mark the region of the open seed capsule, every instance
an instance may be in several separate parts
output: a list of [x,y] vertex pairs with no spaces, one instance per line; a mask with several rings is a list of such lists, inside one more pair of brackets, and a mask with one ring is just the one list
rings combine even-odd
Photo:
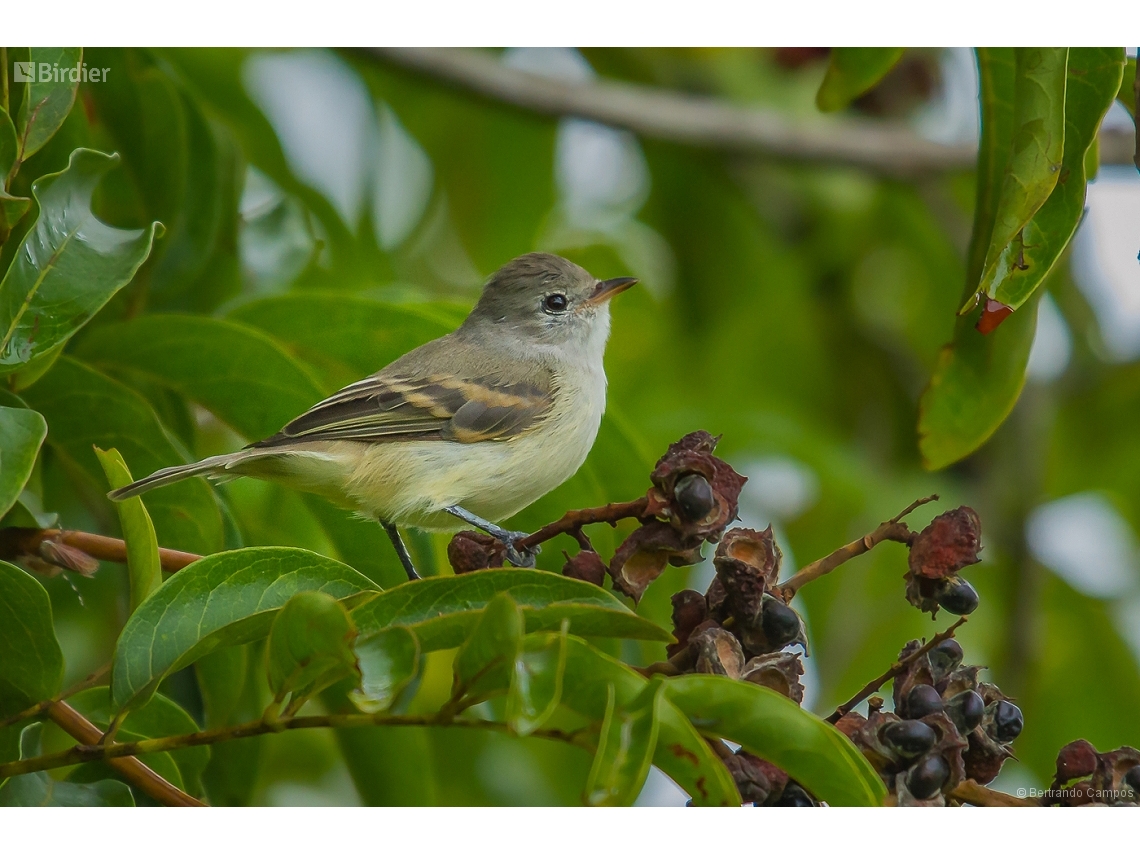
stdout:
[[917,684],[909,691],[905,699],[903,708],[905,713],[905,717],[909,719],[918,719],[942,711],[943,703],[940,695],[934,687],[926,684]]
[[911,720],[895,722],[888,725],[880,732],[880,739],[902,757],[907,758],[917,757],[929,750],[934,744],[936,740],[936,733],[931,727],[920,721]]
[[967,690],[957,694],[945,702],[945,710],[947,714],[954,723],[960,734],[964,735],[975,729],[982,720],[985,709],[984,701],[978,693],[972,690]]

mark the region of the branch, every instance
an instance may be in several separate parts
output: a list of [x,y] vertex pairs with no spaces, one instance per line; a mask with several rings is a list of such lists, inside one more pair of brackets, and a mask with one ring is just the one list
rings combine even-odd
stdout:
[[1037,800],[1020,798],[990,789],[971,779],[963,781],[949,793],[951,797],[961,802],[972,805],[986,807],[1038,807],[1042,806]]
[[[160,776],[135,757],[106,754],[101,757],[126,780],[162,804],[170,806],[205,806],[202,802],[179,789]],[[59,701],[52,704],[48,710],[49,717],[63,730],[81,743],[74,750],[97,751],[106,747],[101,742],[103,735],[100,729],[65,702]],[[7,764],[0,764],[0,778],[5,777],[2,770],[6,766],[18,766],[22,763],[33,765],[37,761],[60,756],[56,754],[43,756]],[[34,771],[53,767],[42,766],[25,770]],[[21,774],[17,771],[8,774]]]
[[[465,89],[484,97],[547,116],[571,115],[630,130],[642,136],[713,149],[764,154],[797,162],[842,164],[893,177],[905,177],[974,169],[977,151],[975,144],[948,146],[924,139],[905,126],[857,118],[793,119],[773,109],[737,106],[724,101],[648,86],[605,79],[586,83],[564,81],[508,68],[492,53],[462,49],[430,48],[372,48],[369,52],[380,60]],[[1102,162],[1129,162],[1132,142],[1121,133],[1100,133]]]
[[26,709],[12,715],[0,722],[0,730],[27,719],[37,717],[49,711],[52,705],[101,682],[104,677],[110,672],[111,666],[108,662],[78,683],[54,697],[40,702]]
[[543,527],[515,543],[515,547],[521,549],[529,549],[564,533],[578,537],[583,526],[595,523],[605,522],[614,527],[622,519],[645,517],[649,511],[649,500],[646,495],[636,500],[622,503],[612,503],[601,507],[567,511],[562,518]]
[[868,683],[850,699],[839,707],[829,716],[825,720],[833,724],[837,722],[857,706],[860,702],[876,692],[890,680],[908,668],[913,662],[943,641],[953,636],[956,629],[966,622],[967,618],[963,616],[944,631],[935,635],[932,639],[913,653],[893,664],[884,674]]
[[[126,542],[121,539],[86,532],[55,529],[42,529],[10,527],[0,530],[0,559],[17,560],[27,555],[66,569],[79,569],[61,561],[59,546],[77,550],[85,556],[95,559],[126,564],[127,558]],[[166,548],[158,548],[162,570],[171,573],[176,572],[203,556]]]
[[803,567],[782,585],[778,589],[785,602],[790,601],[802,586],[829,573],[847,561],[865,553],[880,543],[886,540],[907,544],[912,542],[914,534],[901,520],[915,509],[930,502],[938,500],[939,496],[935,494],[915,501],[894,517],[882,523],[872,532]]
[[[84,743],[62,752],[0,764],[0,780],[16,775],[96,761],[105,761],[118,768],[115,763],[133,763],[151,772],[137,760],[137,755],[165,752],[193,746],[212,744],[287,730],[317,728],[342,728],[372,726],[413,726],[417,727],[448,726],[510,732],[507,723],[480,719],[446,718],[442,712],[431,715],[347,714],[310,715],[269,720],[263,719],[234,726],[133,742],[115,743],[98,742],[102,735],[94,725],[87,723],[94,731],[96,741]],[[564,742],[586,748],[593,748],[586,731],[568,732],[555,729],[539,729],[528,735]]]

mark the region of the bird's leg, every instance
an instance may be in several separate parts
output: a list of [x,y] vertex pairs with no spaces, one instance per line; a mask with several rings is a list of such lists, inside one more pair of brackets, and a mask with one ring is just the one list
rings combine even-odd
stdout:
[[402,539],[396,526],[381,520],[379,521],[390,539],[400,561],[403,566],[410,581],[416,580],[421,578],[415,568],[412,559],[408,550]]
[[533,568],[535,564],[535,558],[539,551],[539,547],[520,550],[515,545],[516,541],[528,536],[527,532],[509,531],[466,510],[461,507],[455,505],[444,508],[445,511],[485,532],[503,543],[506,547],[506,556],[509,562],[515,566]]

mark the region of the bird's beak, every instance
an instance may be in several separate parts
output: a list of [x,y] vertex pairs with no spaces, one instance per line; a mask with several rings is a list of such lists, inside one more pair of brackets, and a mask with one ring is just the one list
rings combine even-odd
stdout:
[[630,277],[619,277],[598,282],[593,292],[586,301],[586,305],[596,305],[608,300],[617,294],[628,289],[638,282],[638,279]]

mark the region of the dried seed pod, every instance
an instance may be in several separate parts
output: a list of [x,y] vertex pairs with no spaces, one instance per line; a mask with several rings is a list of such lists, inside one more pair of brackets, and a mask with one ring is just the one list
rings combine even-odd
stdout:
[[779,807],[814,807],[819,805],[805,789],[793,780],[789,780],[780,796],[772,805]]
[[915,537],[911,545],[908,564],[912,575],[935,579],[952,576],[965,567],[979,562],[978,553],[980,549],[980,519],[973,509],[963,506],[939,515]]
[[802,703],[804,695],[804,688],[799,678],[805,673],[799,653],[783,652],[776,652],[768,654],[754,657],[748,660],[739,677],[743,680],[765,686],[784,695],[797,703]]
[[724,764],[731,774],[740,794],[742,803],[765,804],[772,797],[773,793],[779,793],[787,782],[788,778],[785,772],[767,761],[739,749],[735,754],[722,758]]
[[[711,541],[718,540],[728,525],[737,517],[739,493],[747,479],[737,473],[726,463],[713,455],[718,439],[703,431],[697,431],[672,444],[658,462],[650,477],[654,487],[650,492],[651,503],[669,523],[683,535]],[[703,501],[699,495],[702,491],[700,486],[690,481],[680,497],[676,493],[678,481],[698,474],[708,483],[712,497],[712,507],[707,513],[695,519],[689,512],[698,510]],[[683,497],[690,507],[687,511],[679,499]]]
[[902,713],[906,719],[920,719],[928,715],[935,714],[943,710],[942,698],[936,689],[932,686],[924,684],[917,684],[907,693]]
[[564,576],[585,581],[600,587],[602,586],[608,568],[596,552],[583,549],[565,563],[562,570]]
[[698,473],[690,473],[676,480],[674,487],[674,496],[678,510],[682,519],[686,522],[699,522],[705,519],[715,508],[716,500],[710,483],[704,476]]
[[906,777],[906,787],[915,798],[925,801],[931,799],[940,792],[950,778],[950,766],[942,756],[937,754],[930,754],[922,759],[911,768]]
[[739,642],[733,634],[719,627],[712,626],[694,635],[689,644],[697,651],[696,668],[697,673],[716,674],[738,679],[744,667],[744,655]]
[[985,710],[984,701],[978,693],[972,690],[965,690],[954,695],[943,703],[946,712],[960,734],[966,734],[975,729],[982,721]]
[[447,547],[448,560],[457,575],[480,570],[503,566],[507,549],[502,542],[489,535],[471,531],[461,531],[452,538]]
[[948,638],[938,644],[927,653],[932,678],[936,684],[952,672],[962,662],[964,655],[961,645],[954,638]]
[[1020,708],[1007,700],[998,700],[991,710],[987,710],[990,714],[992,721],[991,735],[999,742],[1006,743],[1013,741],[1021,732],[1024,725],[1024,719]]
[[1136,800],[1140,795],[1140,765],[1135,765],[1122,776],[1121,781],[1124,787],[1133,791],[1132,800]]

